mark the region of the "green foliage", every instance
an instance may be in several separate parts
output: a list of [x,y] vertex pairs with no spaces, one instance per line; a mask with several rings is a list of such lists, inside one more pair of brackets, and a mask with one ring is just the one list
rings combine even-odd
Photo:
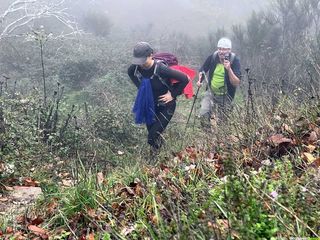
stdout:
[[133,144],[135,140],[133,131],[134,132],[132,120],[132,115],[127,112],[118,111],[114,109],[99,109],[96,113],[94,122],[95,132],[96,136],[100,138],[114,143],[119,145],[120,144],[129,145],[130,141]]
[[80,89],[89,84],[92,79],[99,74],[97,65],[97,61],[83,60],[83,61],[74,62],[74,61],[67,62],[60,70],[59,75],[59,79],[65,84],[75,89]]
[[275,236],[278,230],[277,223],[276,219],[267,212],[258,196],[250,187],[246,182],[246,179],[232,176],[226,187],[226,192],[225,201],[231,205],[227,208],[230,213],[230,217],[231,223],[236,230],[243,236],[247,236],[248,239],[269,239],[274,236]]
[[[298,218],[308,216],[307,219],[303,219],[311,228],[316,229],[317,222],[313,222],[319,213],[312,209],[320,203],[314,196],[306,191],[300,192],[306,182],[300,181],[298,185],[294,183],[296,180],[292,164],[288,161],[277,161],[275,168],[266,169],[247,175],[238,174],[229,176],[224,183],[221,183],[210,191],[211,196],[210,201],[212,204],[210,208],[216,215],[220,210],[229,221],[229,223],[236,232],[247,239],[268,239],[279,236],[279,233],[285,231],[287,227],[293,232],[289,233],[294,236],[309,236],[309,232],[301,222],[297,222],[293,215],[288,212],[283,206],[289,206],[293,213],[299,213]],[[305,200],[314,201],[312,206]],[[314,216],[310,217],[312,211]],[[221,206],[217,210],[216,206]]]

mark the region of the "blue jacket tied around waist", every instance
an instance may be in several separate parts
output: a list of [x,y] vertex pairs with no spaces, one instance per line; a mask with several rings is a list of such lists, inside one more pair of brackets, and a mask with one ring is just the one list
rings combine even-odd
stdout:
[[132,110],[135,115],[135,123],[138,124],[145,124],[149,125],[153,123],[154,121],[154,115],[155,111],[154,100],[151,86],[150,79],[148,78],[142,78],[141,84],[138,91],[135,101],[134,105],[133,110]]

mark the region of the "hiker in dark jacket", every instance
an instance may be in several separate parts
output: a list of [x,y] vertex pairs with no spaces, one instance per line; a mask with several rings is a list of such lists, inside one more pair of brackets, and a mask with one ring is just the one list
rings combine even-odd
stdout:
[[[153,59],[153,50],[149,44],[145,42],[138,42],[134,48],[133,53],[133,60],[132,64],[128,69],[128,75],[138,89],[138,93],[136,99],[133,110],[135,114],[135,122],[139,124],[146,124],[148,132],[148,142],[151,146],[153,150],[158,150],[161,146],[163,139],[161,135],[167,126],[173,115],[176,107],[176,97],[181,94],[183,90],[188,83],[188,79],[186,75],[182,73],[169,68],[164,64]],[[174,79],[179,82],[171,86],[170,79]]]
[[201,102],[200,117],[201,115],[201,123],[203,127],[211,127],[210,120],[212,115],[214,113],[218,124],[226,120],[227,115],[230,110],[232,101],[235,94],[236,88],[240,83],[240,78],[241,74],[240,69],[240,63],[239,59],[235,54],[231,52],[231,41],[227,38],[221,38],[218,42],[217,47],[217,51],[209,56],[199,70],[199,80],[197,84],[199,87],[208,72],[207,89],[204,97]]

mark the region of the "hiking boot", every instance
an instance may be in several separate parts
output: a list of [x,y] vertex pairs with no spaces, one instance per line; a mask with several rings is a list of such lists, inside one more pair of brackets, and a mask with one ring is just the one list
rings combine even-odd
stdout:
[[205,115],[200,116],[200,122],[201,126],[205,132],[206,131],[207,131],[211,129],[211,125],[210,116],[209,114],[205,114]]

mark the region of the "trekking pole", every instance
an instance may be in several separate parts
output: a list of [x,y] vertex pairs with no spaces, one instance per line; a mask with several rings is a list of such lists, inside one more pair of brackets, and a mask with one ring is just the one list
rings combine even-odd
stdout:
[[[192,105],[187,121],[185,128],[185,129],[182,136],[183,136],[181,143],[181,145],[180,147],[181,149],[184,143],[186,132],[188,125],[189,122],[193,111],[193,109],[195,105],[195,103],[197,99],[198,94],[201,87],[201,86],[202,85],[198,86],[196,93],[194,96],[193,104]],[[204,72],[199,72],[201,73],[200,82],[201,84],[205,78],[207,82],[207,80],[206,76]]]
[[[202,85],[198,86],[196,93],[194,97],[193,103],[188,117],[185,129],[186,130],[192,114],[195,103],[197,99],[198,94],[201,87],[201,86]],[[203,81],[206,77],[205,73],[203,72],[201,72],[200,83],[204,82]]]

